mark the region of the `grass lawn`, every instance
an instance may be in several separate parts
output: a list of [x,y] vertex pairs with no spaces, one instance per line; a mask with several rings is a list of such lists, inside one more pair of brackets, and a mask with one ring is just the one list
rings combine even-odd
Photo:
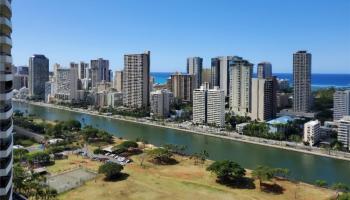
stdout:
[[[170,166],[158,166],[148,162],[144,161],[144,167],[140,167],[140,162],[141,156],[133,156],[134,162],[126,166],[123,172],[128,174],[125,180],[113,182],[105,182],[102,175],[80,187],[59,195],[59,199],[82,200],[140,199],[154,199],[158,200],[169,199],[191,199],[210,200],[214,199],[261,200],[273,200],[277,199],[292,200],[298,199],[301,200],[314,200],[312,199],[323,200],[330,199],[336,193],[330,190],[319,188],[303,183],[296,184],[288,181],[274,181],[279,185],[283,187],[283,192],[279,194],[268,193],[259,191],[258,182],[255,182],[256,188],[252,189],[240,189],[232,188],[218,184],[214,175],[206,171],[205,168],[209,163],[202,166],[195,166],[192,161],[187,158],[175,157],[180,163]],[[65,161],[57,161],[55,166],[49,167],[49,172],[56,172],[64,168],[67,163],[71,166],[76,166],[72,162],[80,161],[73,157]],[[97,169],[99,162],[90,162],[92,163],[87,164],[89,167]]]
[[52,174],[62,173],[62,172],[82,167],[89,169],[93,171],[97,171],[101,163],[99,162],[89,160],[91,159],[86,159],[81,156],[74,155],[70,155],[69,154],[68,159],[58,160],[56,160],[54,165],[50,166],[47,167],[47,171]]

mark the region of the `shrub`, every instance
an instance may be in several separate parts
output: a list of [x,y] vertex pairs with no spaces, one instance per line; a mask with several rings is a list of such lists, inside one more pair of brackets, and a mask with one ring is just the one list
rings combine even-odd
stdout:
[[119,177],[122,170],[123,170],[123,166],[116,163],[111,162],[107,162],[99,167],[98,172],[105,175],[106,180],[112,180]]

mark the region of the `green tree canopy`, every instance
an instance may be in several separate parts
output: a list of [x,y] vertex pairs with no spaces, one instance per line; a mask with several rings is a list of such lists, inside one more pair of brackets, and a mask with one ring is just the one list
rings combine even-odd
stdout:
[[246,170],[238,164],[232,161],[226,160],[222,161],[217,161],[213,163],[208,167],[207,166],[207,171],[210,171],[216,174],[218,179],[222,182],[226,182],[233,181],[240,179],[244,177],[246,173]]
[[100,174],[104,174],[107,180],[111,180],[119,177],[122,170],[123,170],[123,166],[119,164],[111,162],[107,162],[99,167],[98,171]]

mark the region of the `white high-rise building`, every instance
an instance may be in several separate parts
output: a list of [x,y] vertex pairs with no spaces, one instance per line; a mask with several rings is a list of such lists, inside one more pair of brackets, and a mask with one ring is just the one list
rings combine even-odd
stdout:
[[230,107],[233,112],[238,115],[243,116],[248,116],[251,111],[251,85],[253,70],[253,64],[250,63],[246,60],[240,59],[236,59],[231,65],[231,81],[232,83],[230,97]]
[[309,112],[311,108],[312,101],[311,84],[311,54],[306,51],[299,51],[293,54],[293,79],[294,83],[293,85],[294,89],[293,94],[293,108],[294,112]]
[[303,141],[309,143],[310,146],[314,146],[318,141],[319,143],[320,137],[320,122],[317,120],[313,120],[315,121],[310,121],[304,124],[304,134]]
[[277,107],[277,81],[275,77],[270,77],[272,78],[265,78],[267,79],[259,78],[253,78],[252,81],[251,114],[250,116],[252,120],[263,121],[270,120],[276,117]]
[[228,96],[230,95],[230,63],[234,58],[234,56],[219,56],[221,57],[212,58],[211,61],[211,75],[212,81],[211,81],[213,86],[217,86],[221,89],[225,91],[225,95]]
[[163,89],[161,90],[159,90],[151,92],[150,96],[151,112],[154,116],[167,118],[169,116],[170,112],[170,105],[172,101],[173,97],[173,95],[169,90]]
[[0,199],[8,200],[12,200],[12,192],[13,188],[12,186],[13,172],[12,168],[13,158],[12,152],[13,146],[13,137],[12,133],[13,129],[12,118],[13,109],[11,100],[13,94],[12,59],[11,51],[12,47],[12,42],[11,35],[12,31],[11,18],[12,16],[11,1],[7,0],[2,0],[0,3],[1,8],[0,13],[1,20],[0,21],[0,45],[1,49],[0,54]]
[[87,74],[88,72],[89,64],[84,62],[80,62],[78,69],[78,77],[79,79],[83,79],[88,78],[88,74]]
[[55,68],[55,73],[54,71],[55,79],[54,77],[55,85],[55,93],[54,95],[57,100],[67,101],[78,100],[78,64],[72,63],[71,64],[70,68],[61,68],[58,64]]
[[193,103],[193,123],[198,124],[205,124],[214,125],[222,128],[225,124],[225,92],[217,87],[214,87],[214,89],[209,89],[209,85],[210,84],[206,83],[198,89],[194,90]]
[[146,53],[140,54],[134,54],[124,55],[124,60],[123,83],[123,102],[124,106],[134,108],[148,107],[150,98],[149,98],[150,68],[150,53],[148,50]]
[[350,116],[344,116],[343,118],[338,121],[338,141],[342,142],[344,148],[348,148],[350,151]]
[[334,93],[334,104],[333,119],[334,121],[339,120],[345,116],[346,116],[350,115],[350,90],[339,90]]
[[262,62],[258,64],[257,68],[257,72],[258,78],[264,79],[267,78],[271,78],[272,76],[272,67],[271,63],[267,62]]

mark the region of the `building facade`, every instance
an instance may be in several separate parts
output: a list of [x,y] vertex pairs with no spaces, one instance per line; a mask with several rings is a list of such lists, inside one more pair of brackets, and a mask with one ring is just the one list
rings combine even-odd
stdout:
[[34,98],[40,99],[44,99],[45,91],[45,83],[50,80],[49,79],[49,59],[47,58],[43,55],[33,55],[29,60],[29,78],[28,83],[29,91],[29,95]]
[[211,61],[211,75],[212,81],[211,81],[213,86],[216,86],[225,91],[225,95],[228,96],[230,95],[230,62],[235,58],[232,56],[219,56],[221,57],[212,58]]
[[134,54],[124,55],[124,60],[123,83],[123,102],[124,106],[134,108],[149,107],[149,100],[150,100],[149,96],[150,90],[149,92],[150,85],[149,87],[150,79],[150,52],[148,51],[142,54]]
[[189,57],[191,58],[187,58],[187,74],[190,74],[195,75],[195,88],[199,88],[201,86],[202,82],[202,73],[203,63],[203,59],[199,57]]
[[151,92],[150,96],[151,100],[150,99],[151,108],[151,112],[153,115],[153,116],[165,118],[169,117],[170,113],[170,105],[172,101],[173,95],[169,90],[163,89],[161,90],[159,90]]
[[253,72],[253,64],[249,63],[247,60],[241,59],[236,59],[235,61],[231,63],[231,82],[230,103],[230,109],[236,114],[242,116],[248,116],[251,111],[251,84]]
[[89,64],[84,62],[80,62],[78,69],[78,78],[81,79],[89,78],[88,75]]
[[171,75],[169,87],[175,98],[181,99],[182,101],[191,102],[192,102],[193,92],[196,83],[195,82],[195,75],[187,74],[182,74],[177,72],[177,73]]
[[350,116],[344,116],[343,118],[338,121],[339,122],[338,125],[338,141],[342,142],[344,148],[349,149],[350,151]]
[[1,16],[0,25],[0,44],[1,48],[0,57],[0,122],[0,198],[5,200],[12,199],[12,181],[13,175],[12,166],[13,160],[12,156],[13,142],[13,138],[12,131],[13,133],[12,115],[13,111],[11,98],[13,94],[12,65],[12,54],[11,56],[12,42],[11,36],[12,30],[11,20],[12,14],[11,5],[11,1],[7,0],[2,0],[4,1],[0,1],[0,18]]
[[339,120],[345,116],[346,116],[350,115],[350,90],[339,90],[334,93],[334,102],[333,119],[334,121]]
[[272,76],[272,67],[271,63],[267,62],[260,62],[262,63],[258,63],[257,68],[257,74],[258,78],[263,79],[267,78],[271,78]]
[[250,116],[252,120],[263,121],[274,119],[276,117],[277,107],[277,81],[275,77],[270,77],[272,78],[253,78],[252,81],[252,91],[251,114]]
[[91,65],[90,63],[91,69],[91,81],[92,87],[96,87],[97,84],[102,81],[106,81],[109,82],[110,80],[109,74],[110,76],[109,67],[109,60],[105,60],[102,58],[100,58],[96,60],[91,60]]
[[214,87],[214,89],[209,89],[209,84],[204,84],[198,89],[194,90],[193,103],[193,123],[198,124],[206,124],[214,126],[223,127],[225,124],[225,95],[224,90],[219,89],[218,87]]
[[313,120],[315,121],[310,121],[304,124],[304,132],[303,141],[309,143],[310,146],[314,146],[318,141],[319,143],[320,137],[320,122],[317,120]]
[[122,92],[123,88],[123,71],[115,71],[114,76],[114,87],[117,91]]
[[296,112],[309,112],[311,108],[312,101],[311,84],[311,54],[306,51],[299,51],[293,54],[293,79],[294,83],[293,85],[294,89],[293,100],[293,111]]

